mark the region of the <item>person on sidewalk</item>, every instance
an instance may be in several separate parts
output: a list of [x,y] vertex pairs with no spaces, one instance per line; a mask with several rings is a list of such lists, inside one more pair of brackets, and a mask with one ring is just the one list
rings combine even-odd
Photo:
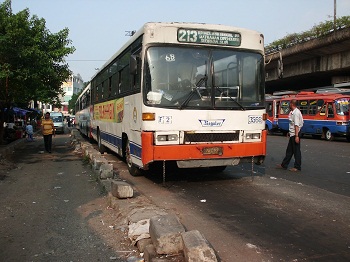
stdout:
[[42,121],[41,126],[41,130],[44,138],[45,150],[50,153],[51,153],[52,141],[52,135],[55,136],[55,131],[54,124],[51,118],[50,119],[50,114],[48,111],[45,115],[45,117]]
[[295,172],[301,171],[301,161],[300,138],[300,131],[303,125],[303,117],[301,113],[296,104],[297,102],[294,98],[290,101],[289,124],[289,140],[288,145],[286,150],[286,154],[281,164],[277,166],[278,168],[287,169],[293,155],[295,160],[293,168],[289,169],[290,171]]
[[33,136],[33,127],[29,122],[28,125],[26,127],[26,132],[28,136],[27,139],[29,141],[34,141]]

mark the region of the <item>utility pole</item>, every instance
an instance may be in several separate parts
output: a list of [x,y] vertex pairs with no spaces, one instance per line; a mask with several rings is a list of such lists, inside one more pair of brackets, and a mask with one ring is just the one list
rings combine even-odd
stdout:
[[334,19],[334,32],[336,29],[336,0],[334,0],[334,17],[333,15]]

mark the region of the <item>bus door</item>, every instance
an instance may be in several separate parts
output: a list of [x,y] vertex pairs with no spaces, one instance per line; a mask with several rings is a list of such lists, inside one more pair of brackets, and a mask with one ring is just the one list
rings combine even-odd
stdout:
[[274,123],[277,127],[278,117],[278,111],[280,103],[280,101],[278,100],[274,100],[274,104],[273,115],[274,119]]
[[327,119],[330,120],[334,120],[334,111],[333,104],[334,103],[331,102],[327,103]]
[[273,113],[273,103],[274,101],[272,100],[270,101],[266,101],[266,112],[268,116],[267,115],[266,128],[269,132],[270,131],[274,128],[273,123],[274,116]]
[[318,130],[317,131],[321,133],[323,138],[326,138],[326,140],[331,140],[333,136],[332,133],[336,132],[335,131],[335,125],[334,116],[335,118],[334,103],[332,102],[329,102],[325,103],[320,112],[320,115],[323,119],[322,124]]

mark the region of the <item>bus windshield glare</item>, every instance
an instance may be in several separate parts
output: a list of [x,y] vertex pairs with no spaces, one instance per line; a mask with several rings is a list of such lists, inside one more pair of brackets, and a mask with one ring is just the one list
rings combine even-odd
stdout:
[[349,104],[350,102],[348,98],[342,98],[344,99],[339,99],[335,101],[336,107],[336,111],[338,115],[349,115],[350,108]]
[[152,106],[178,108],[213,109],[237,109],[241,110],[259,108],[264,107],[264,60],[262,55],[257,53],[242,51],[224,49],[202,48],[193,48],[175,47],[150,47],[147,52],[145,79],[145,103]]

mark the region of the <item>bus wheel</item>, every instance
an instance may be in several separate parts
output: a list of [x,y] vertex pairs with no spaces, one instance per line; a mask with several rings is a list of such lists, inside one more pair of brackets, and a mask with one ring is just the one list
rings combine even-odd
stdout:
[[99,152],[102,154],[105,153],[106,149],[104,145],[103,146],[101,139],[100,132],[98,129],[98,133],[97,137],[98,135],[97,139]]
[[332,141],[334,138],[334,136],[329,129],[326,129],[325,132],[325,139],[328,141]]
[[130,142],[127,138],[127,141],[125,151],[125,159],[129,173],[133,176],[141,176],[142,174],[141,170],[134,164],[133,164],[131,156],[130,147]]
[[228,166],[212,166],[214,167],[209,167],[210,171],[214,173],[218,173],[223,172],[226,168]]
[[347,141],[350,142],[350,135],[347,135],[346,138]]

